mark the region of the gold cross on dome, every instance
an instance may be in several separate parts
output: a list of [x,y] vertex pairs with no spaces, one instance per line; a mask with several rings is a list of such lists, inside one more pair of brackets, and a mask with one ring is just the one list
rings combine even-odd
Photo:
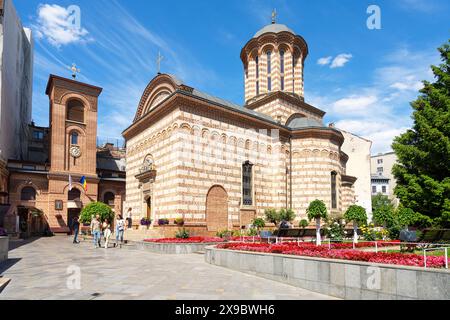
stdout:
[[68,67],[68,69],[72,71],[72,78],[75,79],[76,79],[77,73],[80,73],[81,72],[80,68],[79,70],[74,62],[71,67]]
[[276,9],[275,8],[272,12],[272,24],[275,24],[276,23],[276,19],[277,15]]
[[158,55],[158,56],[156,60],[157,64],[157,71],[159,75],[160,73],[161,63],[164,58],[161,54],[159,50]]

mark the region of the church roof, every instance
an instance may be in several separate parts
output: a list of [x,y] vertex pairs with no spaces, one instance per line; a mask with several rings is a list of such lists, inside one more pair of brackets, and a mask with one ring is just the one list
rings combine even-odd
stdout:
[[302,117],[298,117],[300,118],[295,118],[288,123],[287,126],[292,129],[296,129],[314,127],[324,127],[323,123],[320,122],[314,119],[310,118]]
[[278,24],[274,23],[269,25],[268,25],[263,28],[257,32],[254,36],[254,38],[257,38],[262,35],[266,33],[272,33],[289,32],[293,34],[295,34],[295,32],[291,29],[287,27],[287,26],[283,24]]
[[194,89],[192,94],[197,97],[222,105],[235,110],[241,113],[245,113],[251,116],[256,117],[262,118],[266,120],[274,122],[275,120],[271,117],[265,114],[258,112],[252,110],[244,107],[223,99],[221,98],[216,97],[204,92]]

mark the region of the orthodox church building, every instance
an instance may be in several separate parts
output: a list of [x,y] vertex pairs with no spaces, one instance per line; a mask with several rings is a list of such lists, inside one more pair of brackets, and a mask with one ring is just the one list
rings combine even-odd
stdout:
[[199,234],[213,234],[219,230],[238,228],[249,223],[256,217],[263,216],[265,209],[293,208],[297,221],[306,218],[306,209],[312,200],[323,199],[330,213],[339,215],[355,202],[354,185],[357,178],[347,174],[348,155],[341,150],[345,138],[338,129],[323,124],[324,111],[305,102],[303,68],[308,52],[308,45],[304,39],[286,26],[273,22],[254,35],[243,48],[241,52],[245,82],[245,104],[241,106],[207,94],[192,87],[170,74],[158,74],[147,86],[138,105],[134,121],[123,133],[127,146],[126,163],[126,208],[132,208],[134,221],[144,217],[152,219],[152,227],[155,231],[166,229],[158,225],[158,219],[167,218],[172,225],[175,218],[184,217],[186,228]]

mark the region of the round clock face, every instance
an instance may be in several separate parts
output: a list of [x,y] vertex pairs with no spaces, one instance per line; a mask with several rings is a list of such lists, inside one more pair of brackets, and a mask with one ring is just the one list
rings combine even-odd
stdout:
[[72,146],[70,149],[70,154],[75,158],[79,158],[81,155],[81,151],[79,147],[77,146]]

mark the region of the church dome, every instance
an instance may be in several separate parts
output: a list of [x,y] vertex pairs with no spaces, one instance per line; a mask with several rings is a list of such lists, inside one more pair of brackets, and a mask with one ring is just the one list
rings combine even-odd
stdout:
[[293,34],[295,34],[295,32],[291,29],[287,27],[287,26],[283,24],[278,24],[275,23],[268,25],[263,28],[257,32],[254,36],[254,38],[257,38],[266,33],[272,33],[289,32]]

